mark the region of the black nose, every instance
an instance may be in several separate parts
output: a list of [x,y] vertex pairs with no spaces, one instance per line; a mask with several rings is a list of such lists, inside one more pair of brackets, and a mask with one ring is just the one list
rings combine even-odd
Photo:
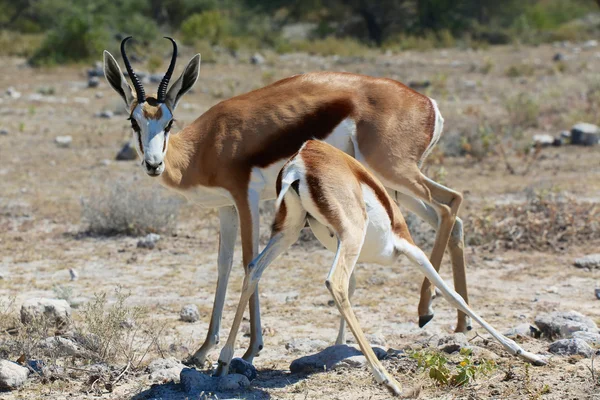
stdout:
[[163,162],[161,162],[157,164],[153,164],[147,161],[145,163],[148,170],[157,170],[161,165],[162,167]]

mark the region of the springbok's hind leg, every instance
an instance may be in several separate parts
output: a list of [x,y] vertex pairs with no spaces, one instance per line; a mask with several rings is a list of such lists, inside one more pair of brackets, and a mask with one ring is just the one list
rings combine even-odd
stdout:
[[342,239],[338,244],[338,249],[330,272],[326,281],[326,285],[333,297],[338,309],[346,321],[370,367],[371,370],[377,382],[384,384],[394,395],[402,395],[401,385],[387,372],[376,356],[367,340],[353,311],[350,302],[348,290],[350,277],[353,271],[354,266],[362,245],[362,239],[348,237]]
[[[340,323],[338,335],[336,341],[335,345],[346,344],[346,326],[344,316],[340,316]],[[356,287],[356,279],[354,271],[350,277],[349,288],[349,300],[351,301],[355,291]]]
[[501,334],[497,331],[482,318],[472,310],[464,300],[453,290],[446,284],[437,272],[425,254],[416,246],[407,242],[405,239],[400,239],[398,245],[399,252],[406,254],[421,270],[432,284],[439,288],[442,293],[449,303],[476,321],[496,339],[500,342],[505,349],[511,354],[516,356],[534,365],[539,366],[548,364],[543,358],[535,354],[526,351],[515,342]]
[[[451,257],[454,286],[459,295],[468,303],[468,295],[466,279],[466,264],[464,254],[464,239],[463,224],[461,219],[457,217],[453,226],[448,243],[448,248]],[[397,191],[393,191],[398,204],[403,206],[416,215],[435,229],[438,229],[438,216],[434,209],[423,201]],[[421,296],[419,304],[419,324],[421,328],[432,319],[434,314],[432,305],[432,301],[434,297],[433,291],[428,289],[421,292]],[[472,329],[471,319],[465,314],[458,309],[456,332],[465,332]],[[430,287],[429,282],[425,277],[424,283],[427,282],[427,286]]]

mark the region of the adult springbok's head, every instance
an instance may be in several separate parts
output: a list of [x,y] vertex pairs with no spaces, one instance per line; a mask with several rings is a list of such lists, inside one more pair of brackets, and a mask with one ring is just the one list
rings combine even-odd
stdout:
[[127,37],[121,43],[121,52],[125,66],[135,90],[135,93],[126,80],[116,60],[108,51],[104,50],[104,70],[105,76],[110,85],[124,100],[127,110],[130,114],[129,119],[131,123],[136,147],[146,173],[151,176],[159,176],[165,169],[164,159],[168,148],[169,133],[174,121],[173,113],[180,99],[196,83],[199,73],[200,55],[196,54],[189,62],[181,75],[169,89],[168,86],[175,67],[177,55],[177,46],[173,38],[165,37],[173,44],[173,55],[167,71],[159,85],[156,97],[146,95],[143,87],[139,79],[133,70],[126,54],[125,48],[126,42],[132,37]]

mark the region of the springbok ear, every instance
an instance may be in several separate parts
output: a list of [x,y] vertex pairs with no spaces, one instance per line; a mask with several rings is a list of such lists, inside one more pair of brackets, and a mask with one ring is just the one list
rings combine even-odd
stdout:
[[128,112],[135,97],[130,86],[127,82],[118,64],[114,58],[106,49],[104,52],[104,73],[107,80],[110,85],[123,99],[126,105]]
[[198,79],[201,58],[200,54],[196,54],[188,63],[180,77],[175,82],[168,91],[166,97],[165,102],[170,109],[174,110],[182,96],[191,89]]

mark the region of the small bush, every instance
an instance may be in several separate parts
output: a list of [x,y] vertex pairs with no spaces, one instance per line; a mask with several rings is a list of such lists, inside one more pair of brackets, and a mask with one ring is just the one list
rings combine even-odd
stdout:
[[508,98],[505,102],[505,107],[509,115],[511,125],[522,128],[537,127],[540,108],[538,99],[526,93],[521,93],[516,96]]
[[410,353],[410,357],[418,361],[418,367],[426,371],[429,377],[437,383],[443,385],[464,386],[474,381],[477,377],[481,375],[485,376],[490,374],[496,367],[495,363],[489,359],[477,364],[472,360],[472,350],[464,348],[460,350],[461,361],[453,368],[447,357],[437,351],[417,351]]
[[174,198],[168,198],[164,197],[154,190],[140,190],[118,183],[104,194],[99,194],[82,201],[82,218],[87,227],[87,232],[96,235],[116,235],[120,234],[133,235],[142,235],[150,233],[169,233],[174,229],[180,205],[180,201]]
[[197,14],[192,15],[182,23],[181,28],[182,37],[184,42],[191,45],[200,40],[205,40],[209,42],[213,45],[217,44],[230,33],[231,21],[224,15],[220,12],[215,10],[213,11],[207,11]]
[[34,65],[50,65],[96,59],[110,41],[110,36],[107,30],[100,24],[95,23],[93,19],[83,14],[75,14],[65,18],[59,26],[49,32],[40,47],[33,55],[29,61]]
[[512,78],[526,76],[531,76],[535,74],[535,68],[532,64],[522,63],[520,64],[514,64],[508,67],[505,73],[508,77]]
[[329,56],[336,55],[344,57],[351,57],[364,56],[370,52],[370,48],[356,40],[347,38],[345,39],[341,39],[333,37],[327,37],[329,38],[313,40],[290,42],[290,49],[297,51],[324,56]]
[[31,57],[43,41],[44,40],[44,36],[40,34],[33,34],[17,33],[6,31],[0,31],[0,55],[5,56]]

